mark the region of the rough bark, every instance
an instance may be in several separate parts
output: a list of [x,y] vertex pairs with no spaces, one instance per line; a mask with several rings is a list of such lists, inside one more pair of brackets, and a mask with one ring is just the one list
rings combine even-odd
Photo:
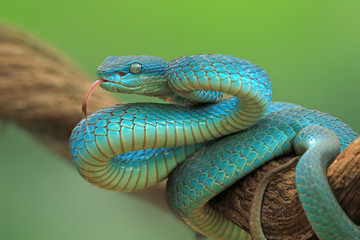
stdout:
[[[42,42],[23,32],[4,25],[0,25],[0,119],[14,122],[25,129],[51,149],[70,160],[68,149],[68,139],[71,131],[75,125],[81,118],[81,106],[84,96],[92,81],[66,58]],[[311,239],[316,238],[307,222],[298,199],[294,182],[294,167],[272,181],[266,190],[262,212],[262,221],[265,233],[270,239]],[[360,224],[360,174],[360,138],[355,143],[342,153],[330,167],[328,173],[330,182],[339,201],[354,223]],[[248,229],[248,215],[253,193],[261,176],[270,169],[288,160],[290,157],[284,157],[278,160],[270,162],[211,201],[212,205],[226,216],[239,225]],[[130,194],[141,198],[163,209],[167,209],[164,194],[164,182],[154,188]],[[103,91],[95,91],[91,100],[89,112],[118,103]]]
[[[3,24],[0,29],[0,119],[7,121],[15,121],[18,125],[27,130],[49,147],[69,160],[68,139],[72,129],[81,118],[81,105],[86,92],[91,84],[91,80],[82,71],[75,67],[70,61],[50,47],[31,36],[21,31],[16,30]],[[102,91],[95,91],[90,104],[90,112],[108,106],[116,104],[116,101]]]
[[[317,239],[311,228],[303,211],[297,195],[294,178],[295,168],[295,164],[290,170],[283,173],[271,181],[266,190],[263,202],[261,215],[263,228],[264,232],[268,239]],[[360,173],[360,137],[354,142],[329,166],[328,173],[329,182],[337,199],[347,214],[356,224],[360,224]],[[257,184],[265,173],[294,157],[292,156],[287,156],[280,159],[272,161],[265,165],[212,200],[211,205],[234,222],[245,229],[249,229],[248,219],[251,203]]]
[[[29,132],[46,146],[66,159],[71,162],[68,147],[70,134],[75,125],[82,119],[81,108],[84,96],[95,79],[91,79],[63,55],[46,44],[29,34],[4,24],[0,24],[0,121],[11,121]],[[162,209],[167,210],[164,192],[164,184],[145,190],[130,194],[145,200]],[[119,101],[100,89],[94,92],[91,98],[88,110],[89,113],[111,105],[119,104]]]

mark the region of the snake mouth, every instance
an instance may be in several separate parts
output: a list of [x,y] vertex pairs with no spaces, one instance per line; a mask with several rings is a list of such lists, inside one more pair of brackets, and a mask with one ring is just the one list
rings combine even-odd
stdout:
[[85,119],[86,127],[88,127],[87,120],[87,107],[90,97],[97,86],[105,82],[109,82],[107,80],[103,79],[98,79],[92,84],[87,93],[84,99],[82,107],[82,118]]

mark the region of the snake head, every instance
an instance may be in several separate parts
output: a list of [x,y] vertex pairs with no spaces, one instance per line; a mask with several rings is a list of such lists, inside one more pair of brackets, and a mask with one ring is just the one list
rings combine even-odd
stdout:
[[171,93],[165,73],[168,65],[168,62],[162,58],[149,56],[124,56],[120,57],[114,56],[108,56],[105,60],[98,68],[97,74],[98,79],[90,88],[85,97],[82,107],[83,118],[85,118],[85,122],[87,126],[87,106],[91,95],[95,88],[99,85],[104,89],[109,91],[121,93],[136,94],[152,96],[167,96]]
[[98,68],[97,74],[98,78],[104,82],[99,85],[104,89],[109,91],[121,93],[136,94],[152,96],[162,96],[167,95],[170,91],[167,80],[165,77],[165,73],[168,63],[168,62],[161,58],[150,56],[123,56],[119,57],[115,56],[108,56],[105,60]]

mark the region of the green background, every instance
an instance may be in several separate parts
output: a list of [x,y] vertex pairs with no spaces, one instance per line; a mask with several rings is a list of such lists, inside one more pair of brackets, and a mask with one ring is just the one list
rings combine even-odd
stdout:
[[[155,55],[170,60],[178,56],[203,53],[215,53],[228,54],[249,60],[263,67],[269,74],[273,84],[274,100],[286,101],[330,113],[351,125],[356,131],[360,132],[359,90],[360,22],[360,1],[168,1],[119,1],[112,0],[92,1],[6,0],[1,3],[0,20],[11,23],[33,33],[67,54],[77,64],[94,78],[97,66],[109,55]],[[1,167],[0,172],[0,239],[192,239],[195,234],[169,214],[127,194],[116,193],[98,189],[83,181],[69,164],[32,139],[27,133],[10,124],[4,130],[0,136]],[[121,96],[125,100],[134,101],[135,97]]]

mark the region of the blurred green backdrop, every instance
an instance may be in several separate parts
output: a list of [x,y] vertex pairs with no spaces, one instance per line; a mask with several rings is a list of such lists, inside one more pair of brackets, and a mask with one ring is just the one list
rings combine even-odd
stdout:
[[[269,74],[273,84],[274,100],[286,101],[327,112],[350,124],[356,131],[360,131],[359,91],[360,85],[358,70],[360,51],[360,28],[359,1],[191,1],[148,1],[144,0],[130,1],[113,0],[91,1],[6,0],[1,3],[0,19],[29,31],[66,53],[76,63],[94,78],[97,66],[109,55],[155,55],[170,60],[178,56],[202,53],[223,53],[247,59],[263,67]],[[114,193],[95,188],[81,179],[71,166],[39,144],[16,126],[10,124],[0,136],[1,170],[0,239],[193,239],[194,233],[168,214],[126,194]],[[123,100],[134,101],[134,97],[120,96]]]

